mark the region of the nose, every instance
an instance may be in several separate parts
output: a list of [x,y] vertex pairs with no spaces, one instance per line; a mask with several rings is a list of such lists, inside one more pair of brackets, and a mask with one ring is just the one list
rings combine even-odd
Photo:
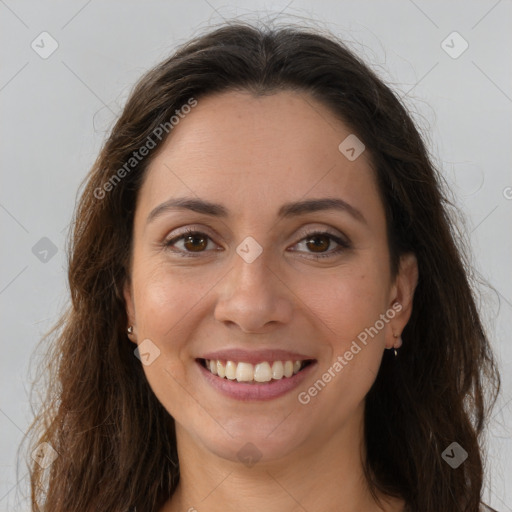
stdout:
[[291,320],[293,312],[292,292],[282,276],[274,269],[269,267],[263,253],[255,261],[248,263],[236,255],[233,268],[219,284],[218,290],[219,294],[214,313],[215,319],[226,324],[235,324],[245,333],[263,333],[282,324],[286,324]]

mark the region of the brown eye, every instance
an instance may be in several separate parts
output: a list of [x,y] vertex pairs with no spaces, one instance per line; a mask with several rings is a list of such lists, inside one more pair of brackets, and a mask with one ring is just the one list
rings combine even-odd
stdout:
[[[346,249],[350,248],[351,244],[347,241],[329,232],[314,232],[309,234],[298,243],[297,246],[303,244],[306,248],[306,253],[308,253],[317,259],[322,258],[332,257],[337,255]],[[327,250],[331,247],[331,243],[335,244],[333,250]]]
[[[169,249],[181,255],[187,256],[188,255],[199,254],[206,251],[208,244],[211,240],[209,236],[199,231],[187,230],[187,231],[163,243],[164,247]],[[177,246],[178,242],[181,246]]]
[[206,248],[208,243],[205,236],[197,235],[188,235],[183,238],[184,242],[184,247],[188,250],[195,252],[199,252]]
[[328,249],[330,245],[331,241],[331,237],[323,235],[315,235],[309,237],[306,243],[307,247],[314,252],[322,252]]

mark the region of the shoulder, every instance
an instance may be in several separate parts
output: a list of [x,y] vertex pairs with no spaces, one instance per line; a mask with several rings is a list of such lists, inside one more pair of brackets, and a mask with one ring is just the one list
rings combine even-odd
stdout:
[[481,504],[480,512],[499,512],[485,504]]

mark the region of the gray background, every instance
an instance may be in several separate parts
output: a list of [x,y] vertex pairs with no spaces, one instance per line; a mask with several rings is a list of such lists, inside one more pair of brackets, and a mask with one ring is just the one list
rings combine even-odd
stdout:
[[[249,20],[280,14],[284,21],[316,20],[312,24],[343,36],[402,96],[420,126],[466,220],[464,228],[472,245],[474,266],[496,291],[480,286],[480,303],[502,371],[503,392],[494,412],[488,438],[489,453],[485,496],[500,512],[512,511],[512,347],[510,342],[512,297],[510,265],[512,258],[512,182],[511,167],[512,99],[511,80],[512,4],[510,0],[460,1],[332,1],[291,0],[223,2],[214,0],[172,1],[28,1],[0,0],[0,50],[1,162],[0,219],[2,242],[0,273],[0,303],[2,335],[0,370],[0,510],[28,510],[26,466],[16,468],[17,448],[32,417],[28,397],[33,371],[28,364],[40,338],[53,324],[67,302],[65,238],[80,183],[90,167],[129,90],[142,73],[169,54],[174,47],[209,26],[234,17]],[[58,49],[45,60],[30,46],[45,30],[58,42]],[[470,46],[460,55],[464,42],[455,36],[441,42],[456,30]],[[47,237],[57,252],[43,253],[49,242],[40,239]]]

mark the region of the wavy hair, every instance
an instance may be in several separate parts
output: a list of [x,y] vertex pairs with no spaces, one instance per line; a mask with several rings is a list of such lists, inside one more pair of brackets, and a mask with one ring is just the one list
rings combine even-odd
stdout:
[[[500,387],[499,374],[477,307],[471,283],[472,273],[459,232],[449,214],[452,206],[444,191],[442,179],[413,120],[398,97],[346,44],[335,36],[303,26],[259,27],[243,22],[229,22],[180,46],[175,53],[145,74],[135,86],[83,185],[68,242],[69,307],[46,338],[50,343],[43,366],[46,394],[30,428],[31,450],[47,442],[59,455],[46,469],[30,460],[32,511],[41,503],[51,512],[124,512],[131,510],[157,512],[178,486],[179,474],[174,421],[155,396],[126,335],[127,318],[122,288],[129,274],[134,213],[139,190],[147,167],[167,138],[163,136],[149,154],[136,162],[129,160],[169,118],[192,98],[199,101],[209,94],[242,90],[259,96],[287,90],[306,92],[327,107],[364,142],[372,161],[385,209],[393,276],[397,272],[400,255],[412,251],[417,257],[419,274],[412,315],[403,333],[403,346],[397,359],[385,352],[377,378],[367,396],[365,406],[366,479],[375,497],[380,493],[403,498],[410,512],[476,512],[480,509],[483,483],[482,433]],[[456,440],[468,454],[467,460],[455,471],[442,459],[442,451]]]

